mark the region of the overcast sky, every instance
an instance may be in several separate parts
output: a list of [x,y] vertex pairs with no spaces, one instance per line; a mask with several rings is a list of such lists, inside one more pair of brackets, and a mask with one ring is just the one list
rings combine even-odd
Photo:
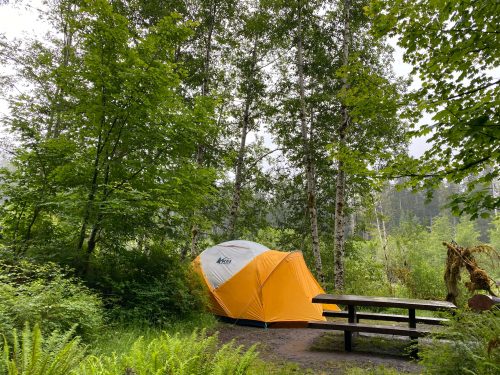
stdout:
[[[28,6],[0,5],[0,34],[4,34],[9,39],[20,38],[24,35],[43,35],[47,30],[47,26],[39,19],[35,8],[42,8],[42,0],[31,0]],[[396,40],[391,40],[391,44],[395,47],[394,62],[394,70],[397,75],[402,76],[407,76],[411,70],[411,66],[402,61],[402,50],[396,44]],[[428,147],[424,138],[415,138],[410,145],[410,153],[414,156],[420,156]],[[7,113],[8,109],[5,100],[0,97],[0,115]],[[0,136],[4,137],[2,130],[0,127]],[[413,87],[418,86],[418,82],[414,82]]]

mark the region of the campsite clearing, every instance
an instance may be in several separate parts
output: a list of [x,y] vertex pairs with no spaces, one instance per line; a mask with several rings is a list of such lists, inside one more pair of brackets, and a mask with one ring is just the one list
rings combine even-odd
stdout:
[[343,344],[343,334],[340,332],[290,328],[291,329],[259,329],[252,327],[221,323],[216,327],[222,344],[234,340],[237,344],[249,347],[255,343],[259,344],[258,350],[262,359],[280,364],[287,363],[293,363],[304,369],[311,369],[316,374],[342,374],[352,367],[357,367],[367,369],[373,369],[383,366],[389,369],[394,369],[399,373],[417,374],[422,372],[422,367],[407,357],[406,352],[408,340],[403,338],[390,340],[369,334],[364,334],[358,338],[356,352],[349,353],[344,351]]

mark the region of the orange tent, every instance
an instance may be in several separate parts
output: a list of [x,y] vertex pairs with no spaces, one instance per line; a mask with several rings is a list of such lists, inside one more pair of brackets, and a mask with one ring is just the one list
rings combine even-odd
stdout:
[[[310,302],[313,297],[324,292],[307,267],[301,252],[282,252],[269,249],[262,245],[248,241],[237,240],[223,243],[207,249],[194,260],[195,269],[202,275],[210,293],[212,311],[217,315],[241,322],[259,322],[266,324],[281,322],[293,322],[298,323],[313,320],[326,320],[322,315],[324,306]],[[328,309],[339,310],[336,305],[329,305]]]

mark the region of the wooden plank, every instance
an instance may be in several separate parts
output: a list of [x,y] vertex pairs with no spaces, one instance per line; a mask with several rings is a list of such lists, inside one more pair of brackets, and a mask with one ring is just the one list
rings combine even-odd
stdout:
[[[405,315],[388,314],[365,312],[356,312],[356,316],[358,320],[363,319],[373,320],[388,321],[400,322],[409,323],[409,316]],[[422,317],[417,316],[416,321],[417,323],[433,325],[438,325],[443,324],[449,320],[444,318]],[[323,316],[330,317],[348,318],[348,312],[344,311],[324,310]]]
[[376,333],[385,334],[415,337],[421,337],[429,334],[431,331],[419,328],[399,327],[378,325],[374,325],[355,323],[333,322],[313,321],[308,322],[308,328],[331,330],[336,330],[354,332]]
[[[345,350],[349,352],[352,351],[352,340],[353,336],[352,331],[344,330],[344,340]],[[355,323],[357,322],[356,315],[356,307],[351,305],[349,306],[348,307],[348,322],[351,323]]]
[[451,310],[456,308],[455,304],[445,301],[441,301],[423,300],[398,298],[382,297],[358,296],[354,295],[340,295],[320,294],[312,299],[312,303],[333,304],[364,306],[387,307],[430,310]]
[[[409,323],[408,327],[412,329],[416,329],[416,323],[417,325],[415,309],[409,309]],[[416,335],[415,337],[412,337],[410,338],[414,340],[417,339]]]
[[[416,329],[416,314],[415,309],[409,309],[409,328],[412,329]],[[417,352],[416,347],[418,336],[414,335],[411,335],[410,338],[412,341],[412,349],[410,355],[411,357],[416,358],[417,356]]]

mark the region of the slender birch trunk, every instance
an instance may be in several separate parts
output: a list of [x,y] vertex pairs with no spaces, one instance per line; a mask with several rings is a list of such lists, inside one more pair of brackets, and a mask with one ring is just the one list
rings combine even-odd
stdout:
[[[307,207],[310,220],[310,225],[312,245],[312,250],[315,262],[315,267],[318,279],[320,284],[324,284],[324,276],[320,250],[320,246],[317,220],[316,191],[314,169],[314,162],[312,157],[310,144],[311,138],[308,134],[307,117],[305,98],[304,65],[303,58],[303,38],[301,5],[299,4],[298,23],[297,67],[299,79],[300,113],[300,120],[304,157],[304,161],[306,180]],[[311,125],[311,133],[312,131],[312,123]]]
[[229,218],[228,231],[229,239],[234,239],[236,224],[238,217],[240,205],[241,191],[243,179],[244,156],[246,148],[246,140],[248,132],[249,118],[249,111],[250,103],[247,96],[241,130],[240,139],[240,146],[238,152],[238,156],[235,171],[235,181]]
[[[334,248],[335,248],[334,259],[334,271],[335,275],[334,284],[335,289],[339,292],[344,291],[344,268],[345,246],[345,202],[346,198],[345,193],[346,182],[345,165],[340,154],[338,164],[336,186],[335,223]],[[350,23],[350,0],[344,0],[343,5],[344,6],[343,13],[344,22],[342,54],[342,62],[343,66],[347,66],[349,62]],[[349,111],[346,105],[342,104],[341,109],[342,119],[339,129],[337,142],[342,154],[342,150],[346,145],[347,131],[351,121]],[[347,78],[343,77],[343,89],[347,89],[349,85]]]
[[18,236],[21,219],[23,218],[27,204],[25,200],[22,204],[21,209],[19,213],[16,218],[14,229],[13,238],[13,243],[15,247],[15,252],[18,256],[21,252],[20,248],[18,247],[18,243],[17,238]]
[[[217,10],[217,1],[213,0],[211,5],[210,14],[210,22],[205,46],[204,67],[204,73],[202,81],[201,90],[202,96],[208,96],[210,88],[210,75],[212,45],[213,35],[215,24],[215,18]],[[198,213],[194,212],[193,216],[194,220],[191,229],[191,238],[190,253],[193,258],[198,254],[198,241],[200,230],[198,223],[196,223],[196,217]],[[204,145],[200,143],[197,150],[196,161],[199,167],[203,166],[204,158]]]
[[[497,188],[496,186],[497,180],[493,179],[491,182],[491,194],[494,199],[497,197]],[[498,210],[496,206],[494,208],[494,217],[496,218],[498,215]]]
[[[386,276],[391,284],[392,276],[390,269],[389,260],[387,248],[388,243],[385,222],[383,218],[383,211],[382,206],[379,202],[379,208],[375,207],[375,212],[377,228],[378,233],[380,242],[381,243],[385,266]],[[379,217],[380,214],[380,219]]]
[[238,152],[238,156],[235,171],[235,183],[233,192],[232,203],[230,211],[228,227],[229,238],[234,239],[236,224],[238,217],[240,205],[241,192],[244,175],[244,157],[246,150],[246,141],[250,125],[250,108],[253,102],[254,98],[252,91],[253,86],[251,82],[253,78],[253,73],[255,72],[257,63],[257,36],[254,41],[250,71],[250,75],[248,78],[248,83],[247,94],[245,99],[242,123],[240,137],[240,146]]
[[350,237],[354,237],[356,233],[356,213],[354,212],[352,212],[350,216],[350,234],[349,232]]

